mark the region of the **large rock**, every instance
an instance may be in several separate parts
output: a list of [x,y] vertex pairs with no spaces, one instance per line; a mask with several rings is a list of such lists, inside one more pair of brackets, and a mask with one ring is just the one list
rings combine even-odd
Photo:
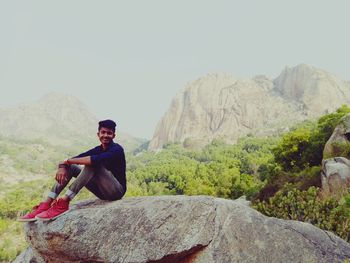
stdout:
[[193,197],[181,196],[164,196],[160,197],[147,197],[127,198],[116,202],[90,201],[78,203],[71,211],[56,220],[48,222],[37,222],[27,223],[25,227],[27,239],[34,252],[40,254],[40,258],[31,258],[32,262],[100,262],[139,263],[143,262],[162,263],[185,263],[274,262],[342,262],[350,257],[350,244],[330,232],[323,231],[307,223],[283,220],[267,217],[245,205],[243,201],[236,201],[200,196]]
[[350,84],[325,71],[307,65],[302,64],[292,68],[286,67],[276,79],[272,80],[263,76],[258,76],[252,79],[238,79],[226,74],[209,74],[188,84],[173,100],[168,110],[157,126],[149,146],[150,151],[158,149],[168,142],[183,142],[187,146],[197,145],[202,146],[216,138],[221,138],[228,142],[235,142],[238,138],[251,133],[258,135],[269,135],[273,132],[285,129],[294,123],[309,118],[314,118],[326,113],[332,112],[343,104],[350,104]]

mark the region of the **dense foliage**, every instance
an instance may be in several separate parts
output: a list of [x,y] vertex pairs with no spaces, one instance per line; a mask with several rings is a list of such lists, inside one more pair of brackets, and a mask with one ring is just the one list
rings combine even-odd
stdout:
[[345,240],[350,241],[350,195],[346,197],[343,203],[331,198],[320,200],[317,196],[317,190],[315,187],[311,187],[305,191],[301,191],[297,189],[293,189],[285,192],[281,191],[267,201],[259,202],[255,206],[255,208],[266,215],[286,219],[298,220],[310,223],[317,226],[322,229],[332,231]]
[[236,145],[228,145],[217,139],[200,151],[195,151],[183,148],[180,144],[167,144],[160,153],[146,152],[136,156],[130,156],[128,163],[128,195],[150,195],[173,194],[200,195],[209,195],[232,199],[237,198],[244,194],[250,197],[257,193],[263,185],[262,181],[259,177],[259,170],[264,164],[265,168],[273,159],[271,151],[276,142],[275,138],[254,138],[248,137],[241,140]]
[[278,145],[274,150],[275,160],[285,171],[299,171],[308,167],[317,166],[321,164],[324,146],[336,127],[339,123],[342,117],[343,117],[348,113],[350,113],[350,107],[344,105],[335,112],[325,115],[318,119],[317,123],[307,122],[301,125],[290,132],[286,133]]

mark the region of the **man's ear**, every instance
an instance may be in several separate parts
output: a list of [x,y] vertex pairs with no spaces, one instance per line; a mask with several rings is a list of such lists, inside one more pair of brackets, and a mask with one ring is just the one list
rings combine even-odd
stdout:
[[113,135],[113,139],[116,137],[116,133],[114,131]]

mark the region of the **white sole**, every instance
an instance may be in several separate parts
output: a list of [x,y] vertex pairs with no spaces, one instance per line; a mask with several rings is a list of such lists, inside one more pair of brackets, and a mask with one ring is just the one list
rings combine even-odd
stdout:
[[35,219],[37,219],[39,221],[48,221],[53,220],[69,212],[71,210],[68,210],[52,218],[41,218],[36,216]]
[[20,218],[16,220],[19,222],[33,222],[37,220],[37,218],[27,219],[20,219]]

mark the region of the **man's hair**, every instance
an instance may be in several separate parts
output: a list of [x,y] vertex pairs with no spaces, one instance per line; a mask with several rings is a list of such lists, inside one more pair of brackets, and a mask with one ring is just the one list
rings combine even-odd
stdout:
[[108,120],[103,120],[99,122],[98,131],[103,127],[106,128],[113,130],[114,133],[115,131],[116,124],[113,120],[107,119]]

